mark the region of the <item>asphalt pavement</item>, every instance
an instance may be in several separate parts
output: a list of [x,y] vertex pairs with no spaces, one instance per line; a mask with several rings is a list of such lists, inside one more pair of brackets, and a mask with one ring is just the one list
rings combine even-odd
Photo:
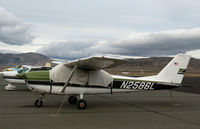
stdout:
[[[44,107],[40,108],[34,107],[34,101],[38,98],[39,94],[28,91],[25,86],[18,86],[17,91],[5,91],[2,84],[0,87],[0,129],[200,129],[200,97],[198,83],[198,78],[194,79],[185,80],[186,89],[179,89],[179,91],[171,91],[172,97],[168,90],[162,91],[154,91],[138,92],[117,94],[109,95],[111,94],[103,95],[89,95],[84,98],[87,102],[88,106],[86,110],[78,110],[75,105],[69,105],[66,98],[63,106],[59,111],[59,107],[66,96],[54,95],[46,95],[44,101]],[[187,88],[192,88],[194,92],[187,92]]]

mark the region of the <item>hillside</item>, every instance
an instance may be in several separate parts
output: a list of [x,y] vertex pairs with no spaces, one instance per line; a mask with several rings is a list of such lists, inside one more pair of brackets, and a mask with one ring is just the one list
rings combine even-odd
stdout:
[[[125,74],[135,76],[152,75],[156,74],[164,68],[172,59],[172,57],[151,57],[151,58],[133,59],[128,59],[128,62],[126,63],[111,69],[105,69],[109,72],[116,74]],[[188,66],[187,73],[198,75],[200,74],[200,59],[191,58]]]
[[45,65],[46,62],[50,62],[50,58],[41,54],[35,53],[29,53],[13,54],[1,54],[0,52],[0,68],[13,67],[15,67],[17,65],[23,65],[21,64],[28,65],[35,65],[33,66]]

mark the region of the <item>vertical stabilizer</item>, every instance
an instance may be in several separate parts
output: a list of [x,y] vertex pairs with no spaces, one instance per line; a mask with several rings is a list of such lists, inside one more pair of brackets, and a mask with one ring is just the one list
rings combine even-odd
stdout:
[[183,54],[179,53],[170,61],[172,62],[169,62],[167,66],[156,76],[158,80],[159,80],[172,83],[176,83],[181,84],[183,77],[189,62],[190,58],[190,56],[188,55]]

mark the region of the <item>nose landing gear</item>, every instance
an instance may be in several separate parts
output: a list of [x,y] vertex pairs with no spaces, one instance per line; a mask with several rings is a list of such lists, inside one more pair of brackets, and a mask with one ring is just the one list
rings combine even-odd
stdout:
[[37,99],[34,104],[37,108],[38,106],[38,108],[43,106],[43,101],[39,99]]
[[35,107],[39,107],[38,108],[43,106],[43,102],[42,99],[44,98],[44,94],[40,94],[39,100],[38,98],[34,103]]

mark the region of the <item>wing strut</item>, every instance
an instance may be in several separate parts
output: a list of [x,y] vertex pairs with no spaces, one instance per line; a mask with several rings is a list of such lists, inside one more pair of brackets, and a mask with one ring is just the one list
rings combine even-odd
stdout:
[[70,75],[65,83],[65,84],[62,90],[61,91],[61,92],[65,92],[64,91],[68,85],[71,79],[77,68],[77,65],[75,65],[71,73],[70,74]]
[[113,89],[113,82],[112,80],[110,88],[111,92],[111,96],[113,92],[112,87]]

